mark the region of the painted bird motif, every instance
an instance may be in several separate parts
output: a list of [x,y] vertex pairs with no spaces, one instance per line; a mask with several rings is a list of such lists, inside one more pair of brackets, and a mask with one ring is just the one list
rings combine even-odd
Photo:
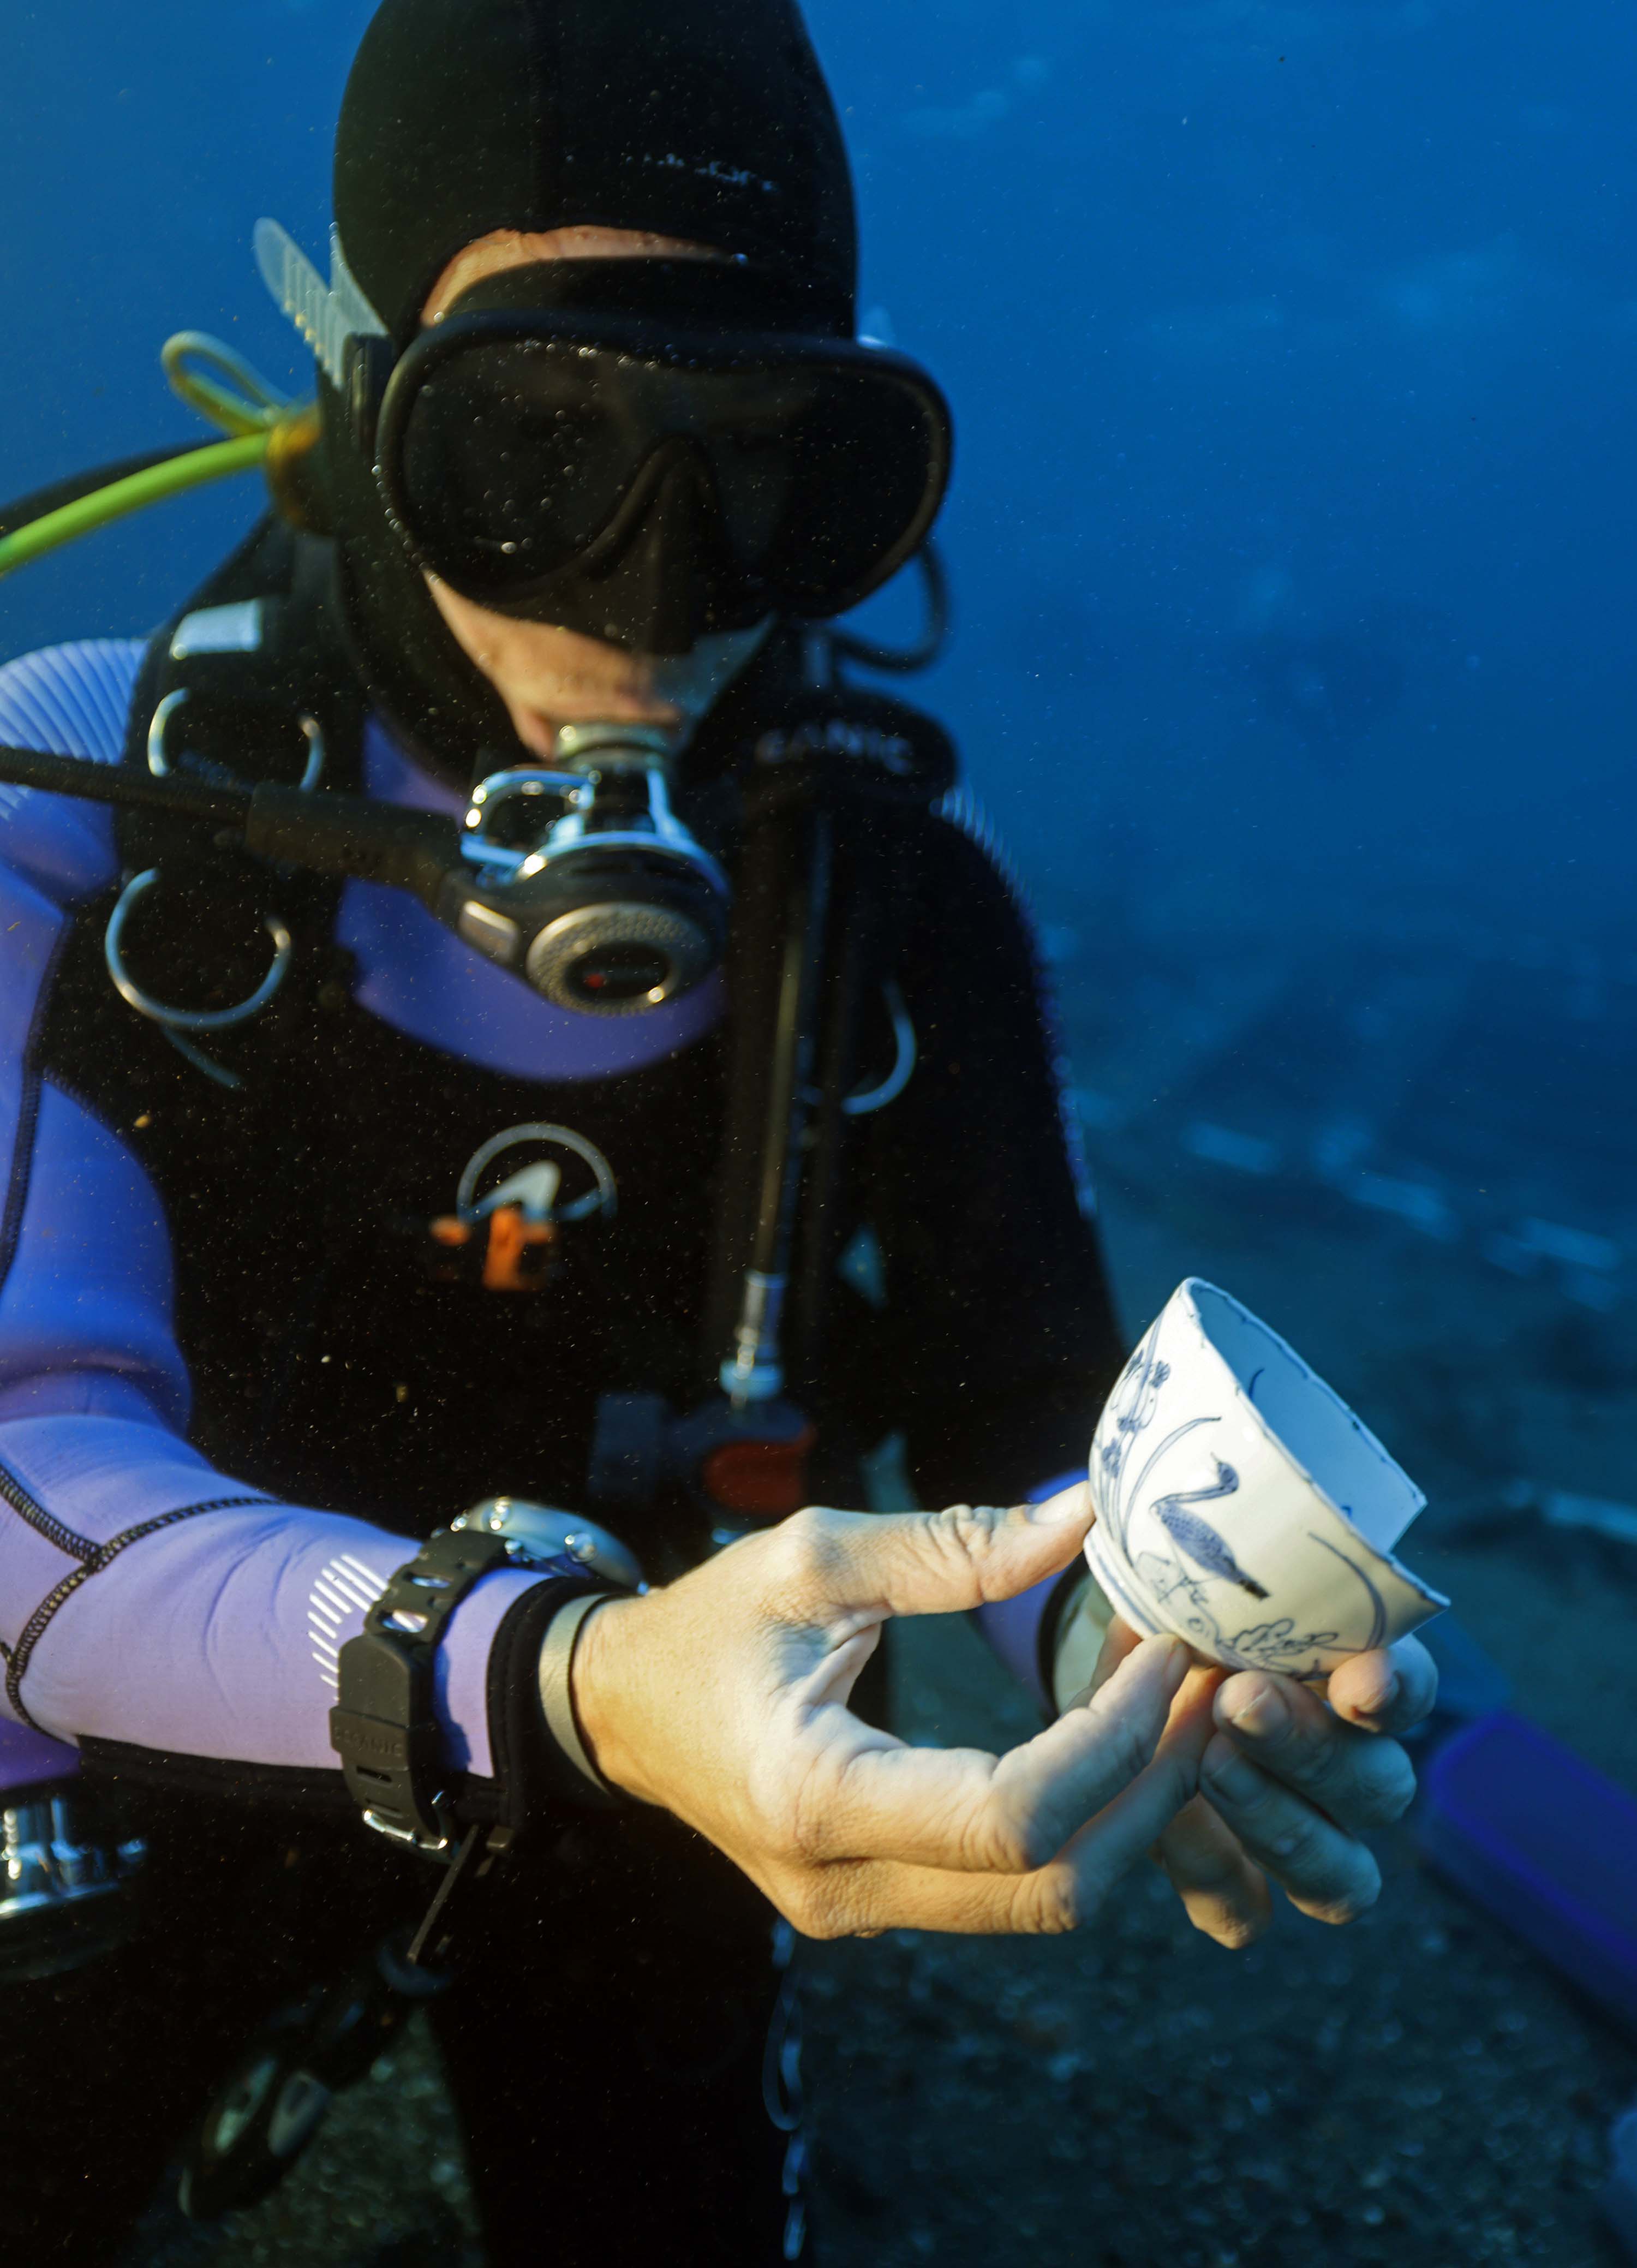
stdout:
[[1229,1546],[1208,1521],[1188,1506],[1228,1497],[1236,1491],[1239,1483],[1235,1469],[1217,1458],[1217,1484],[1210,1488],[1169,1496],[1157,1500],[1152,1509],[1176,1546],[1208,1575],[1235,1582],[1257,1600],[1266,1600],[1269,1592],[1240,1567]]

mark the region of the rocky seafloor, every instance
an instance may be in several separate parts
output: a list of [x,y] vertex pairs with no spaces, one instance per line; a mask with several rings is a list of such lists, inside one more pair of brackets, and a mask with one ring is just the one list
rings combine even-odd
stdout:
[[[1595,2211],[1611,2118],[1637,2095],[1637,2051],[1513,1938],[1424,1870],[1408,1825],[1382,1838],[1385,1890],[1363,1922],[1333,1932],[1286,1911],[1257,1948],[1232,1956],[1190,1933],[1156,1874],[1134,1877],[1095,1927],[1059,1941],[943,1940],[915,1933],[806,1949],[807,2066],[814,2117],[815,2257],[829,2268],[1018,2268],[1044,2259],[1097,2268],[1306,2268],[1314,2258],[1415,2268],[1496,2262],[1597,2268],[1619,2257]],[[1606,1119],[1625,1122],[1613,1073],[1637,1060],[1637,1019],[1619,986],[1589,1018],[1572,999],[1530,1027],[1604,1057],[1596,1126],[1566,1109],[1561,1069],[1536,1057],[1525,1093],[1484,1076],[1489,974],[1374,978],[1314,967],[1276,982],[1222,968],[1212,999],[1171,1004],[1171,1051],[1145,1059],[1097,1014],[1095,986],[1066,971],[1070,1035],[1086,1091],[1115,1279],[1132,1335],[1184,1272],[1213,1277],[1284,1330],[1381,1432],[1433,1498],[1405,1551],[1511,1683],[1514,1705],[1629,1788],[1637,1788],[1637,1550],[1544,1525],[1530,1506],[1548,1488],[1637,1498],[1630,1434],[1637,1337]],[[280,2195],[213,2232],[156,2219],[139,2250],[143,2268],[203,2260],[238,2268],[481,2268],[455,2129],[428,2042],[413,2032],[392,2061],[346,2099]],[[1030,1712],[964,1624],[925,1622],[896,1633],[894,1711],[909,1738],[994,1745],[1028,1734]]]

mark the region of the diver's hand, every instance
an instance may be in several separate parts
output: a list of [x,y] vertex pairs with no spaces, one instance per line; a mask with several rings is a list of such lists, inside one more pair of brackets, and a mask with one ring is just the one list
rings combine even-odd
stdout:
[[[1351,1658],[1328,1680],[1328,1702],[1309,1687],[1268,1672],[1242,1672],[1219,1679],[1213,1706],[1217,1732],[1204,1756],[1200,1793],[1167,1829],[1157,1852],[1195,1926],[1231,1948],[1249,1944],[1265,1928],[1272,1912],[1267,1876],[1279,1882],[1297,1909],[1326,1923],[1346,1923],[1369,1908],[1380,1891],[1380,1874],[1362,1834],[1399,1818],[1414,1795],[1415,1773],[1394,1735],[1430,1714],[1436,1694],[1436,1669],[1425,1647],[1411,1638],[1390,1648]],[[1116,1622],[1098,1675],[1110,1675],[1138,1643],[1134,1634]]]
[[1198,1761],[1213,1734],[1207,1705],[1172,1709],[1189,1671],[1188,1650],[1170,1638],[1133,1646],[1093,1701],[1006,1756],[912,1748],[854,1718],[844,1705],[889,1616],[962,1611],[1022,1591],[1070,1561],[1091,1522],[1084,1485],[1040,1506],[886,1516],[813,1509],[734,1545],[669,1587],[601,1608],[585,1625],[571,1668],[574,1705],[589,1749],[603,1777],[642,1800],[666,1807],[724,1850],[802,1933],[828,1938],[903,1926],[981,1933],[1063,1931],[1084,1923],[1196,1793]]

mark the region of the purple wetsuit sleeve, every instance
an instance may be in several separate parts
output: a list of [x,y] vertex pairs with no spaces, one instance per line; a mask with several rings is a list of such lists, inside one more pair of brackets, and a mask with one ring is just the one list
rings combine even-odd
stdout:
[[[47,1084],[38,1097],[32,1168],[0,1311],[0,1637],[9,1650],[4,1712],[63,1741],[92,1736],[173,1754],[334,1770],[326,1720],[336,1690],[336,1655],[415,1543],[347,1516],[274,1502],[217,1471],[174,1431],[186,1420],[187,1379],[170,1326],[170,1263],[158,1197],[133,1154],[76,1102]],[[507,1605],[532,1578],[502,1572],[486,1579],[453,1617],[440,1652],[440,1700],[453,1765],[488,1775],[486,1671],[489,1644]]]
[[[0,1484],[13,1508],[0,1534],[0,1624],[9,1649],[7,1712],[63,1742],[94,1737],[166,1754],[310,1770],[336,1769],[327,1731],[340,1649],[415,1543],[360,1521],[258,1498],[235,1485],[164,1429],[114,1418],[21,1419],[0,1429]],[[452,1765],[486,1777],[492,1770],[487,1728],[486,1676],[489,1646],[505,1610],[533,1577],[506,1572],[487,1577],[453,1616],[440,1653],[438,1697]]]
[[[113,871],[112,836],[58,799],[32,795],[0,809],[0,1646],[4,1646],[0,1786],[40,1778],[41,1763],[91,1736],[171,1755],[334,1771],[327,1728],[339,1651],[396,1568],[414,1555],[414,1541],[342,1514],[277,1502],[217,1471],[185,1440],[188,1383],[171,1322],[171,1261],[159,1197],[129,1147],[73,1099],[39,1078],[33,1064],[36,1025],[70,902],[103,885]],[[33,657],[0,673],[0,737],[113,762],[139,647],[104,645]],[[499,1621],[533,1576],[501,1571],[484,1579],[453,1617],[439,1653],[436,1695],[451,1764],[483,1777],[492,1773],[487,1718],[488,1653]]]
[[[1052,1705],[1042,1675],[1039,1651],[1041,1622],[1050,1599],[1065,1579],[1061,1571],[1014,1597],[977,1609],[974,1618],[980,1632],[997,1656],[1043,1709],[1050,1712]],[[1065,1473],[1027,1491],[1026,1501],[1038,1504],[1081,1480],[1079,1470]]]

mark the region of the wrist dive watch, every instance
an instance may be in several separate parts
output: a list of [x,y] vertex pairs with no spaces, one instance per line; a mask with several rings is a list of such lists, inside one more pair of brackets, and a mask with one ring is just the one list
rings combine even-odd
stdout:
[[[489,1498],[432,1537],[394,1577],[365,1616],[364,1629],[340,1650],[338,1702],[330,1712],[330,1733],[349,1791],[372,1830],[434,1859],[450,1859],[479,1808],[462,1802],[462,1776],[447,1766],[434,1699],[437,1649],[456,1609],[487,1573],[510,1566],[542,1576],[502,1624],[497,1653],[514,1616],[530,1659],[521,1665],[521,1706],[510,1709],[510,1748],[537,1748],[529,1767],[506,1776],[542,1793],[597,1805],[614,1800],[585,1749],[573,1715],[568,1680],[574,1641],[595,1607],[640,1586],[640,1569],[616,1539],[571,1515],[514,1498]],[[507,1817],[498,1823],[506,1842],[524,1821]]]

